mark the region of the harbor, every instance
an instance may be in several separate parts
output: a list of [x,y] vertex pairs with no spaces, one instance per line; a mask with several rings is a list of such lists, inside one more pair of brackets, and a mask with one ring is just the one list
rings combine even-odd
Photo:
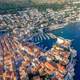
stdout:
[[[67,77],[63,77],[66,75],[67,76],[72,76],[70,75],[74,76],[73,74],[69,75],[67,75],[69,67],[66,68],[65,65],[69,66],[69,63],[74,66],[75,64],[73,62],[73,57],[72,59],[68,59],[68,57],[72,57],[69,55],[74,55],[75,58],[76,54],[76,51],[73,51],[73,49],[71,53],[71,49],[69,46],[71,45],[69,41],[65,42],[67,41],[63,39],[58,40],[56,44],[52,46],[52,48],[48,51],[46,52],[42,52],[37,46],[27,43],[29,44],[24,44],[24,45],[15,40],[14,36],[10,37],[5,35],[6,36],[1,37],[0,40],[0,49],[1,47],[0,51],[2,54],[0,54],[1,55],[3,56],[1,57],[0,55],[0,71],[1,70],[0,73],[0,79],[3,80],[19,80],[17,79],[23,80],[27,79],[28,80],[32,80],[41,79],[43,80],[42,76],[46,76],[44,77],[47,78],[47,76],[55,74],[53,75],[56,75],[49,78],[54,79],[58,80],[57,79],[63,80]],[[31,78],[28,77],[30,76],[27,76],[32,74],[34,76]],[[16,74],[18,73],[17,70],[19,71],[19,75],[17,76]],[[69,47],[70,49],[68,49]],[[26,67],[27,65],[27,69]],[[2,70],[1,68],[3,68]],[[61,47],[62,46],[64,47]],[[19,67],[16,67],[17,66]],[[29,70],[31,71],[28,71]]]
[[[57,1],[59,0],[52,1],[54,0],[44,1],[44,0],[37,2],[39,0],[28,0],[25,4],[25,0],[23,1],[19,1],[21,2],[19,5],[19,2],[15,0],[11,1],[7,3],[2,1],[0,4],[0,49],[0,80],[80,80],[80,69],[79,71],[80,65],[80,20],[80,10],[79,6],[78,1],[75,2],[74,0],[68,1],[63,0]],[[23,6],[20,4],[24,4]],[[16,1],[16,5],[15,3]]]

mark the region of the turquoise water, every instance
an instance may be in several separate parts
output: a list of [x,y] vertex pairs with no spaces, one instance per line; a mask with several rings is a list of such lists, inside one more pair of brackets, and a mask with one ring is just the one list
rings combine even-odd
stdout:
[[80,80],[80,23],[79,22],[77,23],[70,24],[65,27],[64,28],[53,31],[53,35],[54,34],[58,36],[60,36],[64,38],[71,39],[72,41],[72,47],[77,50],[77,63],[75,67],[75,74],[76,72],[74,80]]

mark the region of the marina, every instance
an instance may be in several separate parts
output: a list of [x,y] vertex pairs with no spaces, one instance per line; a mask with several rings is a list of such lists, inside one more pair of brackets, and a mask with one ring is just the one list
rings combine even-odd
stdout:
[[[5,35],[0,38],[0,48],[1,46],[0,52],[3,54],[0,54],[1,55],[2,55],[0,66],[1,64],[0,69],[2,66],[3,70],[1,68],[0,75],[0,79],[4,80],[11,79],[9,80],[14,80],[21,79],[21,80],[25,79],[30,80],[28,74],[32,74],[33,75],[32,80],[35,78],[36,80],[36,76],[38,76],[41,80],[41,76],[45,75],[46,76],[54,74],[55,76],[52,77],[52,79],[59,79],[63,80],[65,79],[64,75],[67,74],[68,67],[66,70],[65,64],[66,65],[70,63],[74,66],[74,65],[73,61],[74,62],[72,58],[70,59],[67,58],[71,55],[70,54],[75,57],[76,51],[74,50],[75,51],[71,50],[74,52],[70,52],[69,49],[72,49],[68,46],[70,46],[70,42],[67,40],[68,43],[67,44],[65,48],[66,40],[62,38],[61,37],[57,44],[52,45],[52,48],[49,50],[45,52],[43,52],[40,50],[40,46],[37,47],[37,45],[29,44],[31,43],[25,44],[19,43],[19,42],[15,40],[14,36],[10,37],[12,36],[9,37],[9,35]],[[39,77],[39,75],[34,76],[38,71],[40,75]],[[68,77],[73,76],[72,74],[70,75],[68,75]],[[48,47],[48,46],[44,48],[44,49]],[[27,65],[27,69],[26,67]],[[17,75],[18,73],[18,77]],[[62,46],[64,47],[61,47]],[[28,71],[29,70],[31,71]],[[13,76],[10,76],[11,75]]]
[[3,0],[5,1],[0,1],[1,2],[0,5],[0,80],[80,80],[80,34],[80,19],[79,21],[80,15],[80,8],[79,4],[80,4],[78,0],[75,1],[75,0],[50,0],[49,1],[45,0],[37,1],[39,0],[30,0],[24,1],[26,0],[21,1],[15,0]]

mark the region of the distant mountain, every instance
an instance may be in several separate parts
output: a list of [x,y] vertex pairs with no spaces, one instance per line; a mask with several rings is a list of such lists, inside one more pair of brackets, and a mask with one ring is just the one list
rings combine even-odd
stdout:
[[28,0],[0,0],[0,3],[12,3],[19,4],[28,3],[30,1]]
[[33,3],[40,4],[46,3],[50,4],[57,3],[64,3],[66,1],[64,0],[32,0]]
[[1,3],[14,3],[12,2],[20,4],[22,3],[26,3],[30,2],[30,1],[38,4],[39,3],[53,3],[57,2],[62,3],[66,0],[0,0]]
[[[22,10],[25,9],[26,7],[34,7],[39,9],[41,9],[41,10],[46,8],[55,8],[55,9],[58,8],[58,9],[63,8],[63,4],[59,4],[59,5],[58,4],[54,4],[55,3],[57,2],[57,3],[64,3],[64,0],[0,0],[0,12],[2,15],[3,13],[8,13],[11,12],[13,13],[19,10]],[[54,5],[53,4],[54,4]]]
[[28,5],[29,7],[29,2],[30,4],[29,0],[0,0],[0,14],[2,14],[9,13],[9,12],[13,13],[19,10],[21,10],[27,7]]
[[62,3],[72,1],[80,1],[80,0],[0,0],[0,3],[15,3],[19,4],[32,2],[38,4],[47,3],[51,3],[49,4],[53,3],[57,3],[55,2],[60,3]]
[[29,0],[0,0],[0,2],[24,2]]

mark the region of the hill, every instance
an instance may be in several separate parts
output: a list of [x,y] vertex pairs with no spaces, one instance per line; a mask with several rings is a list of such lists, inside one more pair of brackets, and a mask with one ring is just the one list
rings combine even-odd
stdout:
[[49,4],[58,3],[64,3],[66,1],[64,0],[32,0],[33,3],[37,4],[41,4],[45,3]]

